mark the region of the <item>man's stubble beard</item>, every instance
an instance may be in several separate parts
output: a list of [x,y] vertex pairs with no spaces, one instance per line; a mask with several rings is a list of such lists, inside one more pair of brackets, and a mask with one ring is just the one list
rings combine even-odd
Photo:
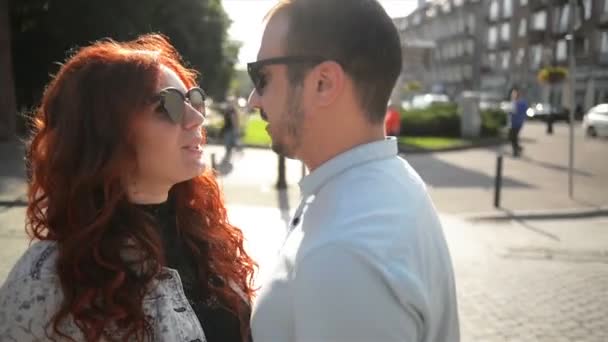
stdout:
[[287,158],[294,159],[295,157],[295,153],[301,145],[302,133],[301,129],[304,115],[302,107],[302,87],[300,83],[299,85],[291,86],[286,99],[286,112],[284,116],[284,135],[281,141],[272,140],[272,150],[276,153]]

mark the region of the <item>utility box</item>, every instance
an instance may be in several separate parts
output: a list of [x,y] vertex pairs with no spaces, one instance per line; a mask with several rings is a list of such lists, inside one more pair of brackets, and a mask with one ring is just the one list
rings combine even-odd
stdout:
[[481,127],[480,98],[478,93],[470,91],[466,91],[462,93],[458,103],[458,109],[460,117],[461,135],[464,138],[476,138],[480,136],[481,131]]

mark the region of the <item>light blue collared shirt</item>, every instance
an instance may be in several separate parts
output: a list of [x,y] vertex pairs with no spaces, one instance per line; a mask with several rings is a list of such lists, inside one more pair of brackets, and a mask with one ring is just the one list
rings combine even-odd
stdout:
[[457,308],[452,264],[439,220],[421,179],[405,160],[398,157],[397,140],[390,138],[358,146],[335,157],[320,166],[300,182],[302,200],[294,215],[290,231],[281,250],[274,271],[264,284],[253,309],[252,322],[253,337],[255,342],[279,341],[459,341]]

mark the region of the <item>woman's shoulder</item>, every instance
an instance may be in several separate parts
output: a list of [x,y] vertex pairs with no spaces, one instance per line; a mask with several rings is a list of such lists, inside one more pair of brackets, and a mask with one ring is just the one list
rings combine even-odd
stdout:
[[5,282],[5,286],[13,282],[19,282],[26,283],[30,281],[38,281],[51,278],[55,278],[56,274],[56,268],[57,246],[56,242],[50,241],[37,241],[30,245],[30,246],[18,260],[14,265]]
[[31,245],[17,262],[4,283],[0,289],[0,341],[4,338],[16,340],[27,340],[36,339],[44,340],[45,332],[44,328],[62,301],[62,290],[55,269],[56,252],[57,248],[55,242],[41,241]]

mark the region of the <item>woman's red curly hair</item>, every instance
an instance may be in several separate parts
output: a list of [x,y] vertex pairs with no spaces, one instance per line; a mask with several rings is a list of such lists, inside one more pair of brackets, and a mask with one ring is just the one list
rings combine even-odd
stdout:
[[[110,40],[99,41],[78,51],[64,63],[46,89],[40,106],[34,116],[32,137],[28,150],[31,174],[27,215],[27,230],[32,239],[56,241],[58,248],[57,270],[64,296],[61,307],[50,322],[51,336],[67,338],[61,331],[62,321],[73,319],[89,342],[108,338],[107,331],[119,331],[118,340],[148,340],[153,338],[150,322],[143,312],[143,299],[154,279],[161,272],[164,258],[160,239],[143,212],[128,202],[121,179],[134,156],[130,128],[134,119],[149,103],[156,90],[162,65],[174,70],[188,88],[196,84],[196,72],[184,67],[178,53],[164,36],[150,33],[132,41],[121,43]],[[250,299],[253,295],[253,275],[255,264],[243,249],[243,233],[229,223],[220,190],[213,174],[207,171],[197,177],[175,185],[170,192],[176,208],[177,226],[187,245],[198,261],[201,286],[207,286],[209,272],[237,284]],[[247,304],[228,286],[208,288],[234,313],[240,317],[242,334],[248,334],[249,320]],[[130,249],[139,259],[125,258],[123,252]]]

